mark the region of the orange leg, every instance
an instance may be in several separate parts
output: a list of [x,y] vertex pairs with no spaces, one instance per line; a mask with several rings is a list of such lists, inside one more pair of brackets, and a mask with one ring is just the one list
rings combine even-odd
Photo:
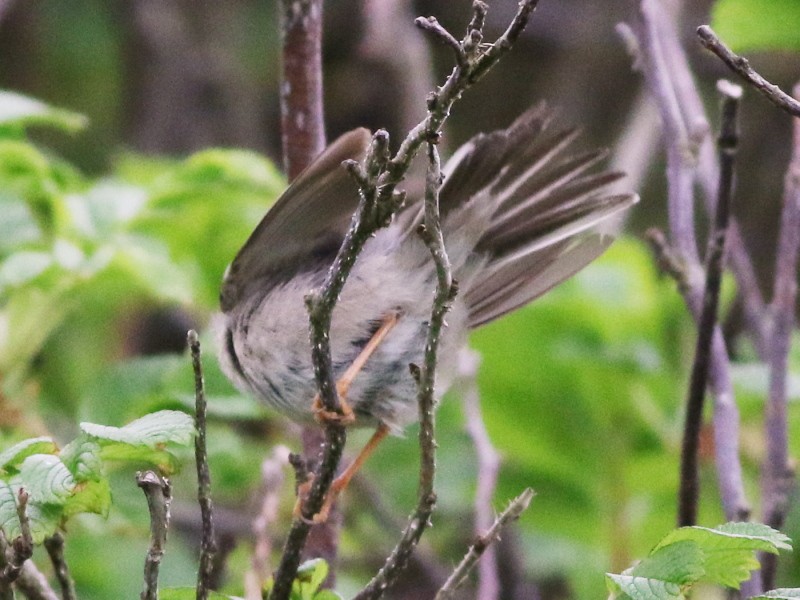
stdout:
[[352,424],[356,420],[353,411],[346,400],[347,395],[354,379],[363,368],[367,361],[399,320],[399,316],[395,311],[384,317],[382,324],[336,384],[342,410],[342,414],[325,410],[318,393],[314,398],[312,406],[316,419],[320,422],[338,421],[345,425]]
[[348,467],[333,482],[320,511],[313,518],[313,523],[324,523],[328,518],[331,508],[341,492],[345,490],[351,480],[360,469],[364,463],[390,431],[387,425],[381,424],[361,451]]

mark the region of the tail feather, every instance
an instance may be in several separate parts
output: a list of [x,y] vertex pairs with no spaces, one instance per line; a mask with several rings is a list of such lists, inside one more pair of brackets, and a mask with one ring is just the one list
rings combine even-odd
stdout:
[[635,202],[635,194],[609,196],[605,189],[624,175],[616,172],[587,173],[607,155],[602,149],[568,156],[565,152],[578,135],[578,130],[553,127],[553,113],[542,103],[524,114],[507,129],[477,136],[460,149],[444,168],[447,175],[440,194],[440,204],[445,228],[458,228],[471,221],[465,214],[475,210],[489,216],[487,225],[475,241],[475,249],[483,258],[481,271],[472,276],[464,293],[469,308],[471,326],[476,327],[532,300],[575,273],[602,253],[612,240],[608,226],[602,234],[598,227]]

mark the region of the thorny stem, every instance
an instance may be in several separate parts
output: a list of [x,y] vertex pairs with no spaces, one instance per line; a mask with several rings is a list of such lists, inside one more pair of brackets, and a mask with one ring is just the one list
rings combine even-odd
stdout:
[[76,592],[74,582],[70,574],[69,569],[64,556],[64,537],[58,532],[44,540],[44,546],[50,558],[54,572],[61,588],[63,600],[77,600]]
[[491,544],[498,539],[502,528],[519,517],[529,506],[534,494],[533,490],[529,488],[512,501],[503,513],[499,515],[490,529],[473,543],[468,552],[437,594],[434,600],[448,600],[454,597],[453,595],[458,588],[466,579],[470,572],[482,555]]
[[198,486],[198,501],[201,513],[202,531],[197,583],[197,600],[206,600],[209,594],[211,578],[213,573],[214,567],[213,559],[217,551],[213,517],[213,504],[210,496],[211,482],[206,443],[206,419],[207,405],[205,395],[203,372],[202,368],[200,343],[197,333],[191,329],[188,334],[188,341],[190,349],[195,383],[195,426],[196,430],[195,445],[195,458]]
[[720,168],[720,179],[715,218],[708,242],[705,267],[706,277],[698,329],[698,335],[687,401],[681,461],[678,518],[678,526],[692,526],[696,524],[699,493],[698,451],[703,418],[703,407],[711,361],[712,342],[716,326],[725,244],[729,221],[734,169],[734,160],[738,142],[737,119],[738,104],[742,92],[741,88],[723,80],[717,87],[723,95],[722,119],[718,141]]
[[436,502],[434,487],[435,465],[435,381],[438,349],[444,324],[444,319],[457,293],[457,284],[453,279],[450,262],[444,244],[439,211],[439,189],[441,185],[441,165],[436,143],[432,140],[428,145],[428,167],[425,192],[424,221],[418,232],[431,252],[437,275],[437,285],[425,344],[423,366],[411,365],[412,372],[418,383],[418,401],[420,424],[419,440],[420,448],[420,475],[418,489],[418,504],[401,536],[400,540],[379,572],[355,598],[355,600],[379,599],[405,567],[412,552],[428,525]]
[[701,25],[696,31],[702,45],[721,59],[729,68],[746,82],[760,92],[771,102],[783,110],[796,117],[800,117],[800,103],[778,87],[765,79],[751,67],[747,59],[734,53],[723,43],[709,26]]
[[[476,43],[483,36],[480,28],[469,30],[462,44],[468,59],[464,65],[457,65],[441,87],[428,98],[428,116],[411,130],[392,159],[387,161],[388,136],[383,130],[376,133],[364,165],[348,165],[359,185],[361,199],[349,229],[321,287],[307,296],[306,301],[309,313],[312,360],[321,402],[327,411],[341,413],[341,408],[334,380],[329,334],[333,310],[359,253],[374,232],[387,225],[404,200],[404,194],[395,190],[409,169],[411,161],[423,142],[435,140],[453,104],[463,92],[482,77],[517,40],[539,0],[522,0],[511,24],[496,42],[486,47]],[[331,420],[326,426],[322,455],[309,496],[301,508],[301,518],[295,519],[286,542],[270,599],[283,600],[288,597],[310,529],[309,521],[320,509],[340,461],[346,440],[345,426]],[[472,24],[482,25],[486,7],[484,3],[475,1]]]
[[[786,175],[783,206],[780,221],[773,297],[771,305],[772,319],[772,336],[769,360],[769,393],[766,407],[765,440],[767,452],[762,469],[763,522],[777,529],[782,527],[789,505],[789,495],[794,485],[794,472],[791,467],[788,453],[787,378],[788,362],[792,333],[795,323],[795,306],[797,291],[797,268],[800,245],[800,121],[794,121],[794,138],[792,158]],[[771,589],[774,585],[774,578],[777,561],[765,553],[762,557],[764,588]],[[800,86],[796,86],[794,94],[800,98]]]
[[136,478],[138,486],[142,489],[147,499],[150,518],[151,541],[145,561],[143,590],[140,595],[140,600],[158,600],[158,580],[160,564],[164,553],[170,517],[171,487],[167,480],[153,471],[137,473]]

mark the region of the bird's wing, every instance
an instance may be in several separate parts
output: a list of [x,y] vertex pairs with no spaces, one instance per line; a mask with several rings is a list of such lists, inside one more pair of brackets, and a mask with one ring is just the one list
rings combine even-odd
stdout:
[[287,279],[299,271],[312,268],[322,261],[331,261],[343,239],[359,200],[358,191],[355,182],[341,164],[345,159],[362,160],[370,143],[370,131],[360,128],[344,134],[324,150],[322,154],[297,177],[267,213],[238,253],[225,275],[221,293],[221,308],[226,312],[255,289],[262,287],[266,279],[275,280]]

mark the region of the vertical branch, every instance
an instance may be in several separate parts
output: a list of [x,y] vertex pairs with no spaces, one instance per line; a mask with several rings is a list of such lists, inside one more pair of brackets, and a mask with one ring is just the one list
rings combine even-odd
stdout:
[[140,595],[140,600],[158,600],[158,580],[160,564],[163,557],[170,517],[171,487],[167,480],[153,471],[147,471],[136,475],[137,484],[143,491],[147,499],[150,518],[151,541],[145,561],[143,590]]
[[[680,290],[695,321],[699,322],[702,309],[703,281],[693,226],[685,219],[692,218],[693,189],[690,177],[694,178],[696,154],[686,155],[697,150],[690,133],[696,129],[699,118],[687,115],[686,103],[690,106],[700,105],[692,100],[694,89],[687,83],[691,77],[685,59],[666,16],[658,3],[651,0],[642,0],[640,9],[632,27],[641,55],[641,69],[656,102],[662,119],[668,156],[668,200],[673,216],[670,220],[672,250],[663,239],[652,239],[661,265],[671,263],[670,273],[678,282]],[[714,398],[714,434],[718,482],[726,517],[730,520],[746,519],[750,511],[745,494],[739,452],[739,414],[734,399],[729,360],[721,331],[716,327],[712,339],[709,373],[709,386]]]
[[195,458],[198,486],[198,501],[201,513],[202,532],[197,584],[197,600],[206,600],[209,594],[211,578],[214,568],[213,560],[217,550],[213,519],[213,505],[210,495],[211,483],[206,444],[206,402],[202,367],[200,342],[197,333],[191,329],[188,334],[188,339],[192,360],[195,384],[195,426],[196,430],[195,445]]
[[[302,172],[324,148],[326,143],[323,98],[322,47],[323,9],[323,0],[280,0],[280,28],[282,39],[282,65],[280,90],[281,106],[281,128],[284,169],[290,181]],[[303,544],[310,533],[309,552],[315,556],[323,557],[331,567],[327,583],[332,583],[335,572],[332,566],[337,554],[338,540],[337,515],[334,510],[333,517],[302,535]],[[302,433],[303,454],[307,457],[315,457],[325,445],[334,448],[344,448],[344,430],[323,432],[318,426],[304,426]]]
[[77,600],[76,592],[74,582],[70,575],[69,569],[64,556],[64,537],[57,532],[52,536],[45,538],[44,545],[51,560],[54,572],[61,588],[63,600]]
[[717,312],[722,275],[725,244],[729,221],[734,169],[734,160],[738,142],[737,119],[738,104],[742,89],[722,79],[717,86],[723,96],[722,119],[718,140],[720,171],[719,190],[714,221],[709,236],[705,266],[706,278],[698,329],[698,335],[687,401],[681,461],[678,518],[678,526],[690,526],[696,524],[699,495],[699,479],[698,456],[700,435],[703,419],[703,407],[711,361],[712,342],[717,320]]
[[325,139],[322,92],[322,62],[321,53],[323,0],[281,0],[282,74],[280,91],[281,107],[281,122],[284,169],[291,181],[325,148]]
[[[797,290],[798,251],[800,247],[800,120],[794,120],[794,138],[792,157],[786,177],[777,251],[773,298],[771,303],[772,319],[772,337],[769,357],[769,393],[766,406],[765,437],[767,450],[762,472],[763,522],[775,528],[781,528],[789,506],[789,495],[793,487],[794,475],[788,454],[787,383],[788,360],[792,334],[795,324],[795,309]],[[777,561],[764,554],[764,580],[766,589],[772,589]],[[800,86],[796,86],[794,94],[800,98]]]
[[393,582],[405,566],[411,553],[429,524],[436,501],[434,489],[435,463],[435,383],[438,348],[444,324],[444,319],[457,293],[457,284],[453,279],[450,262],[444,245],[439,212],[439,189],[441,185],[441,165],[435,138],[428,143],[428,167],[426,182],[423,224],[419,227],[419,234],[430,250],[436,268],[437,284],[426,340],[422,367],[411,365],[412,373],[418,382],[418,398],[420,425],[419,439],[420,449],[420,473],[418,489],[418,504],[401,536],[400,540],[382,568],[363,590],[356,596],[356,600],[367,600],[379,598]]

